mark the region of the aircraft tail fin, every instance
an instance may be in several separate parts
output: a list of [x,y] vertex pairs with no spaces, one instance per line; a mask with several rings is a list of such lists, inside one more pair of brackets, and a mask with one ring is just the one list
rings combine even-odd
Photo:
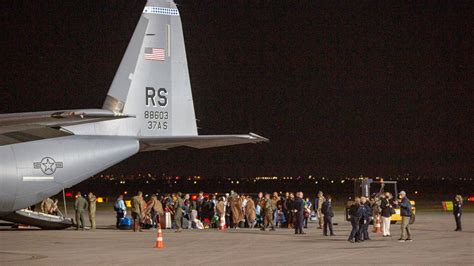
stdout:
[[117,123],[102,123],[95,129],[108,135],[129,135],[141,137],[152,136],[198,135],[187,62],[182,26],[178,10],[174,1],[162,0],[149,0],[145,7],[107,95],[103,108],[115,112],[135,115],[135,119],[125,119]]
[[133,136],[141,142],[141,151],[162,150],[180,146],[186,146],[196,148],[206,148],[269,141],[255,134],[239,135],[220,135],[198,136],[193,100],[188,70],[184,39],[179,12],[175,3],[169,0],[148,0],[107,95],[103,108],[116,114],[122,115],[126,114],[129,118],[73,126],[66,128],[75,134],[84,135]]

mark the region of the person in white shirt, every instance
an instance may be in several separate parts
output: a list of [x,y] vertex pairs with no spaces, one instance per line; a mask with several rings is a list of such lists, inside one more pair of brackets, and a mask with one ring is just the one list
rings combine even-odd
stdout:
[[119,227],[121,219],[125,217],[126,215],[126,207],[123,199],[123,195],[120,195],[117,199],[114,205],[114,209],[116,212],[116,219],[117,217],[116,224],[116,228],[119,229]]

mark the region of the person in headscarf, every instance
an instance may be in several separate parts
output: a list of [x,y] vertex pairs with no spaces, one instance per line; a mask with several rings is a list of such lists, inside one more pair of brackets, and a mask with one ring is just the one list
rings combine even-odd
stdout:
[[219,225],[218,230],[225,230],[225,226],[226,222],[225,220],[226,210],[226,204],[223,198],[221,197],[218,202],[216,206],[216,212],[219,217]]
[[278,203],[280,200],[280,196],[279,198],[278,192],[274,192],[272,195],[271,199],[272,203],[273,217],[273,222],[276,223],[278,217],[277,216],[277,209]]
[[161,220],[160,218],[164,215],[164,212],[162,204],[158,199],[156,195],[154,194],[153,194],[150,199],[147,203],[147,207],[145,212],[148,214],[149,212],[152,222],[152,226],[156,229]]
[[247,197],[246,212],[246,219],[249,226],[249,228],[253,228],[255,223],[256,217],[256,211],[255,204],[253,200],[250,196]]
[[238,194],[234,192],[233,192],[230,197],[230,204],[232,211],[232,216],[233,228],[236,229],[237,229],[240,222],[243,218],[242,209],[242,203],[240,198]]

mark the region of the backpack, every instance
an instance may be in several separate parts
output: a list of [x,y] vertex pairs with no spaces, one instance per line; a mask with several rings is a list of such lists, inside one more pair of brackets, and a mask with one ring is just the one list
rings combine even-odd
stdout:
[[118,200],[114,203],[114,211],[117,212],[121,209],[120,208],[119,205]]

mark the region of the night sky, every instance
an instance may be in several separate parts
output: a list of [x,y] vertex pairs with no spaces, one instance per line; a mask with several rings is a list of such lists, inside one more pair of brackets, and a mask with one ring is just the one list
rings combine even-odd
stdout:
[[[237,177],[269,175],[328,175],[339,176],[378,175],[382,176],[404,174],[434,176],[472,176],[474,163],[473,126],[473,91],[474,87],[472,1],[416,1],[412,2],[372,1],[317,2],[313,1],[179,1],[187,50],[190,75],[200,134],[225,134],[254,132],[271,139],[269,144],[239,146],[204,150],[181,148],[166,152],[141,153],[105,172],[112,173],[164,172],[173,175],[201,175],[215,177]],[[146,1],[36,1],[2,1],[2,50],[0,96],[0,113],[82,108],[100,108]]]

